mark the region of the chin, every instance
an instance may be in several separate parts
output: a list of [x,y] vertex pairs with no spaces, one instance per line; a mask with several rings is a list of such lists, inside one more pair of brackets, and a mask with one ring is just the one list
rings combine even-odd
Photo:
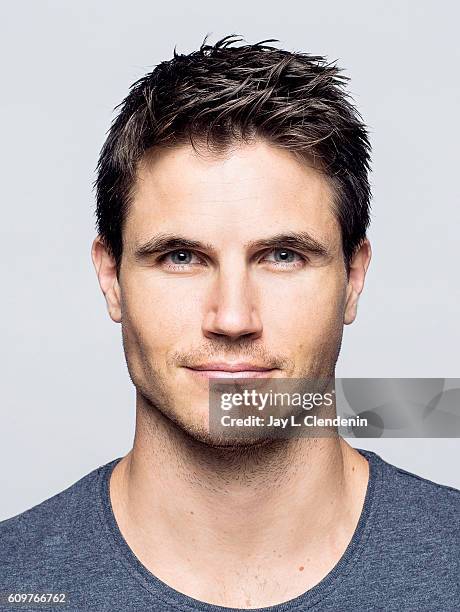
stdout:
[[279,441],[271,437],[260,435],[250,435],[246,434],[245,436],[234,434],[233,436],[229,433],[224,434],[217,432],[210,432],[206,426],[191,423],[187,424],[176,422],[176,425],[189,440],[197,443],[203,446],[214,449],[229,449],[227,450],[247,449],[265,446]]

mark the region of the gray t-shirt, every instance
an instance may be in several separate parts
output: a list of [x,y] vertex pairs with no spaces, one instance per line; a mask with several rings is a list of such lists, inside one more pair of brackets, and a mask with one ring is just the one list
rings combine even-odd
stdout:
[[[91,472],[65,490],[24,512],[0,523],[0,611],[53,610],[129,612],[167,610],[222,612],[241,610],[204,603],[180,593],[161,581],[145,568],[132,552],[120,532],[111,507],[108,484],[111,472],[120,457]],[[256,609],[265,612],[324,611],[447,612],[460,610],[460,490],[435,483],[387,463],[374,452],[358,449],[370,462],[370,477],[361,516],[351,541],[338,563],[318,584],[303,594],[282,604]],[[8,603],[8,594],[65,595],[67,603],[31,604]],[[219,564],[219,551],[215,550],[215,560]]]

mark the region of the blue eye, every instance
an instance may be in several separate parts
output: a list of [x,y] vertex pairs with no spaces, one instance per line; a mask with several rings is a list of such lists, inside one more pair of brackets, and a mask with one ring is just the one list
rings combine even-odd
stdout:
[[303,259],[299,254],[289,249],[281,248],[274,248],[268,255],[267,260],[273,263],[281,263],[279,264],[288,263],[297,263],[302,261]]
[[297,254],[290,250],[286,249],[280,249],[275,249],[274,252],[274,258],[276,262],[290,263],[296,260],[295,258]]
[[178,265],[183,264],[187,264],[191,263],[192,257],[192,255],[190,251],[184,250],[178,250],[173,252],[169,253],[169,257],[170,257],[173,264]]
[[159,263],[163,268],[172,272],[181,272],[190,271],[201,265],[206,265],[202,258],[199,257],[194,251],[187,249],[177,249],[166,253],[159,258]]

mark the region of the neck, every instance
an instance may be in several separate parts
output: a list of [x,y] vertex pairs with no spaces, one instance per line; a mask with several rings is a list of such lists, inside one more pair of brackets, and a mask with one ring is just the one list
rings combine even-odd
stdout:
[[[318,582],[332,569],[344,552],[355,530],[362,508],[368,480],[368,461],[339,437],[288,439],[245,449],[215,448],[194,440],[138,396],[136,418],[136,432],[133,448],[118,464],[112,474],[110,491],[114,513],[123,536],[141,562],[157,576],[175,588],[202,600],[234,606],[236,600],[247,605],[255,599],[255,593],[260,591],[259,576],[286,575],[293,591],[303,592]],[[216,577],[222,583],[222,567],[227,568],[229,577],[225,593],[233,592],[233,598],[208,591],[206,585],[215,584]],[[266,590],[257,600],[257,605],[272,605],[279,596]],[[176,576],[181,563],[184,575],[195,576],[178,585]],[[244,567],[250,571],[252,582],[240,576]],[[285,596],[293,593],[283,585]]]

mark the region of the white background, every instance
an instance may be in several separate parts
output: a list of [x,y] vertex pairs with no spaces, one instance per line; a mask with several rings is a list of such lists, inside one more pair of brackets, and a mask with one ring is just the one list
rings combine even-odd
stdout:
[[[109,319],[90,258],[94,227],[92,182],[98,154],[113,115],[112,110],[127,93],[129,85],[162,60],[171,58],[174,46],[183,53],[196,49],[207,32],[212,43],[226,34],[241,34],[248,42],[277,37],[282,48],[325,55],[346,69],[354,99],[370,128],[373,147],[373,211],[370,235],[373,257],[356,323],[346,328],[337,377],[459,377],[458,350],[460,340],[458,250],[459,221],[458,146],[459,141],[458,6],[456,2],[398,1],[260,2],[127,2],[51,1],[2,3],[0,18],[1,72],[1,271],[1,372],[0,519],[15,515],[67,487],[93,469],[130,451],[134,432],[135,396],[125,365],[121,341],[121,328]],[[430,479],[460,488],[458,465],[460,439],[352,440],[353,445],[376,450],[384,459]]]

